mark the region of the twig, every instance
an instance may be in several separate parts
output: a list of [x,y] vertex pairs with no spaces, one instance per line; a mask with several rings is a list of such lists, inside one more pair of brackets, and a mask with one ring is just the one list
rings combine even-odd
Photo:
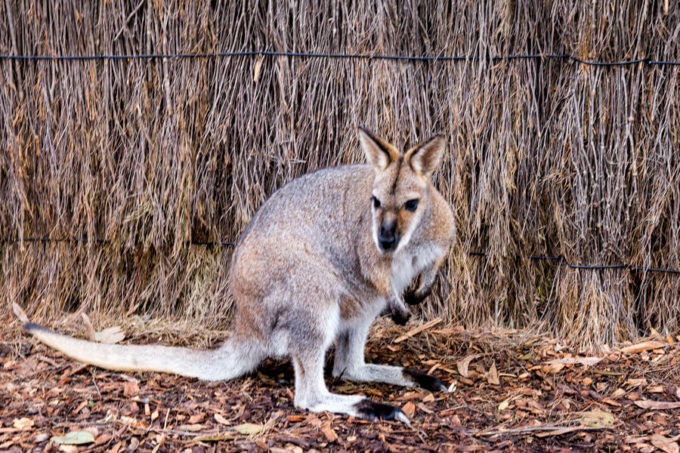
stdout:
[[440,323],[442,320],[441,318],[437,318],[413,329],[409,331],[405,334],[401,336],[394,340],[394,343],[398,343],[407,339],[421,332],[431,328]]
[[538,431],[560,431],[556,434],[561,434],[574,431],[587,431],[607,429],[613,428],[613,426],[602,425],[588,426],[584,426],[580,425],[576,426],[567,426],[563,425],[547,424],[548,425],[531,426],[501,430],[484,431],[475,433],[472,435],[479,436],[491,436],[503,434],[519,434],[530,433]]

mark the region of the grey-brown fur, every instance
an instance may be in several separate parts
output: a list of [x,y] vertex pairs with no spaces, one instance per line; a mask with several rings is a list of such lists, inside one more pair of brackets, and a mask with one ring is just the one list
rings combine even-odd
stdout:
[[[233,254],[230,281],[236,305],[233,327],[223,346],[213,351],[198,351],[160,346],[105,345],[70,338],[32,324],[26,324],[26,330],[41,340],[80,361],[118,370],[158,370],[211,380],[228,379],[247,373],[268,356],[289,356],[295,369],[295,406],[315,411],[327,410],[370,418],[407,418],[398,409],[371,402],[360,396],[330,394],[323,380],[323,366],[327,350],[335,343],[336,348],[333,375],[356,380],[377,381],[406,386],[423,385],[430,389],[444,387],[435,378],[399,367],[364,363],[364,346],[371,322],[384,310],[396,312],[398,319],[407,319],[410,313],[402,298],[403,291],[417,278],[420,283],[414,294],[416,298],[424,297],[430,289],[454,235],[453,218],[450,208],[431,183],[429,177],[440,161],[444,148],[444,140],[438,136],[402,154],[388,143],[362,130],[359,134],[369,165],[351,165],[321,170],[298,178],[280,189],[259,209],[242,235]],[[417,209],[407,209],[407,202],[417,200]]]

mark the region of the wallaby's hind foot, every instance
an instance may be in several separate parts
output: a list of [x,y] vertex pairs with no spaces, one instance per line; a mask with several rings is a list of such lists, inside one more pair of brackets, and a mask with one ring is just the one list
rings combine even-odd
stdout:
[[356,408],[362,418],[366,418],[372,420],[376,420],[380,419],[385,420],[397,420],[405,423],[410,424],[409,419],[401,409],[395,406],[383,403],[375,402],[369,399],[365,399],[355,405]]
[[328,411],[373,420],[398,420],[409,423],[408,417],[398,407],[369,400],[363,396],[355,395],[342,395],[329,392],[324,382],[323,369],[325,352],[323,348],[318,348],[315,352],[293,356],[292,360],[295,372],[295,394],[294,401],[296,407],[316,412]]
[[439,391],[448,392],[447,388],[440,379],[436,377],[419,370],[408,368],[403,368],[402,373],[416,385],[427,390],[434,392]]
[[313,412],[321,412],[326,411],[343,414],[374,421],[381,420],[398,420],[406,423],[410,423],[408,418],[401,409],[395,406],[383,403],[373,401],[362,396],[354,395],[344,395],[331,393],[326,390],[323,394],[317,395],[302,395],[298,398],[301,392],[296,391],[295,402],[296,407],[309,410]]

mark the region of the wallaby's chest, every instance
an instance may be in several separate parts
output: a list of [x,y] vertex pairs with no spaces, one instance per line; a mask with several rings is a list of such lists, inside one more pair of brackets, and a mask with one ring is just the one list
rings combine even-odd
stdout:
[[392,286],[396,293],[400,295],[407,289],[418,275],[435,260],[439,251],[437,246],[430,244],[422,244],[420,245],[414,245],[402,251],[394,257],[391,267],[391,276]]

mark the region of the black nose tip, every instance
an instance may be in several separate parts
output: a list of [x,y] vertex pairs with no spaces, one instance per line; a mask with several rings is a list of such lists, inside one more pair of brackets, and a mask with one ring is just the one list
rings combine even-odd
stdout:
[[381,231],[378,237],[379,242],[382,249],[388,251],[395,249],[398,241],[396,236],[393,231],[388,234],[385,234]]
[[379,239],[380,245],[383,250],[388,251],[393,249],[396,248],[396,241],[395,239],[387,240]]
[[380,245],[383,250],[387,251],[395,249],[398,241],[398,238],[396,232],[396,225],[393,223],[382,224],[379,231],[378,238]]

